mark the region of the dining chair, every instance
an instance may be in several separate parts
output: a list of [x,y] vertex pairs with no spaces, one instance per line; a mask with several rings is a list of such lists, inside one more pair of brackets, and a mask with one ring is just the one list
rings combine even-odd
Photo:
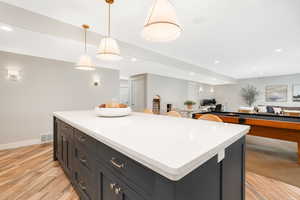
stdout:
[[169,111],[171,112],[167,112],[168,117],[169,116],[176,117],[182,117],[180,113],[176,111]]
[[219,122],[223,122],[223,120],[219,117],[217,115],[209,114],[205,114],[203,115],[199,118],[197,119],[212,121]]

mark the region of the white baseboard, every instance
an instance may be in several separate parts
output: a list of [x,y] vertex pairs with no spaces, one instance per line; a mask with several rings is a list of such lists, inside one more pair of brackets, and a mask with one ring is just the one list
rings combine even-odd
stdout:
[[13,143],[4,144],[0,144],[0,150],[10,149],[17,148],[21,147],[28,146],[36,144],[41,144],[41,140],[39,139],[34,139],[30,140],[26,140]]

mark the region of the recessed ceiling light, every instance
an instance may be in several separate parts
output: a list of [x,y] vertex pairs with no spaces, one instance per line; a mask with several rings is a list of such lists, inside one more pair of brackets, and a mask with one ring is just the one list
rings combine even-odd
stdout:
[[283,51],[281,48],[277,48],[279,49],[274,49],[276,50],[274,51],[279,53]]
[[219,60],[215,60],[214,63],[215,64],[219,64],[221,62]]
[[215,81],[218,79],[214,78],[212,79]]
[[138,59],[134,57],[132,58],[131,59],[132,62],[136,62],[137,60]]
[[190,77],[191,76],[193,76],[197,73],[193,72],[189,72]]
[[5,31],[10,32],[14,30],[10,27],[8,26],[1,26],[0,28]]
[[257,74],[259,70],[258,69],[257,67],[252,67],[251,70],[251,72]]

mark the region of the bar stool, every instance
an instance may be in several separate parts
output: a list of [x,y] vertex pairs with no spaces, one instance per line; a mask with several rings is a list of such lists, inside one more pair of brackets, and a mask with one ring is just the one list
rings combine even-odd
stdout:
[[223,122],[223,120],[219,117],[217,115],[209,114],[205,114],[203,115],[199,118],[197,119],[212,121],[219,122]]
[[180,113],[176,111],[171,111],[167,113],[168,116],[177,117],[182,117]]
[[149,114],[153,114],[152,110],[148,109],[146,109],[142,112]]

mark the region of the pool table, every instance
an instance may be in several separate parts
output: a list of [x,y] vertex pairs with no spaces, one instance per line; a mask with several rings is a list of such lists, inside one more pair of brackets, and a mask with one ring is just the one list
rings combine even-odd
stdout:
[[300,165],[300,117],[286,116],[281,115],[261,114],[238,113],[236,112],[209,112],[205,113],[197,113],[193,114],[193,118],[196,119],[200,118],[204,114],[213,114],[219,116],[223,121],[228,123],[243,124],[250,125],[252,130],[247,134],[251,135],[288,141],[292,142],[296,142],[298,145],[298,162]]

